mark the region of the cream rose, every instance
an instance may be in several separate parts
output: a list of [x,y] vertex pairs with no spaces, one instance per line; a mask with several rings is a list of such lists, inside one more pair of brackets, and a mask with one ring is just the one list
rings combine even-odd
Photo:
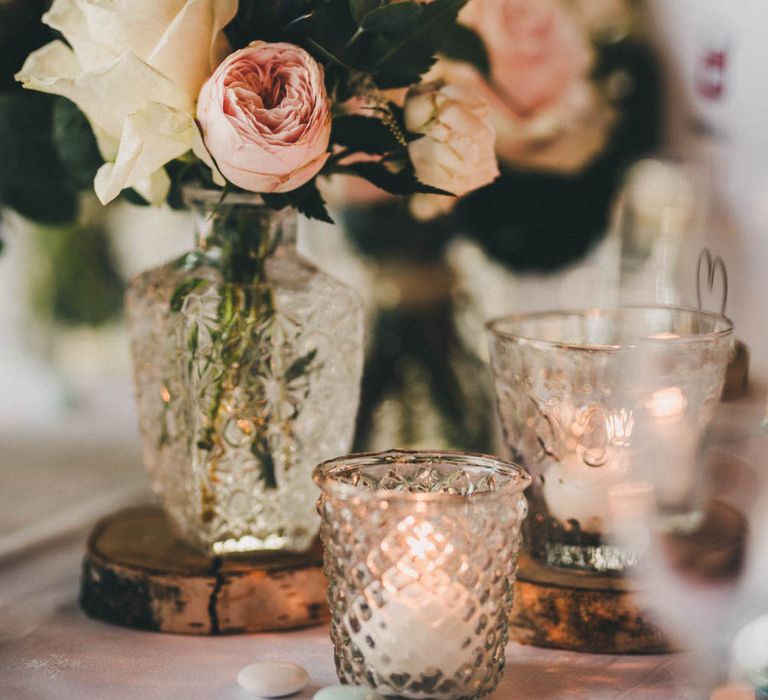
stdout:
[[570,172],[581,167],[602,149],[613,120],[613,112],[588,78],[594,57],[588,31],[571,8],[561,0],[471,0],[462,13],[461,20],[480,34],[486,43],[492,67],[492,79],[489,84],[478,72],[466,65],[444,62],[440,72],[447,80],[461,84],[482,96],[490,104],[492,120],[497,134],[497,151],[502,160],[524,167]]
[[[437,81],[416,86],[408,92],[404,110],[406,128],[411,132],[425,135],[409,143],[408,150],[418,179],[425,184],[445,190],[459,196],[490,183],[499,175],[494,149],[494,130],[488,118],[488,108],[484,101],[461,87]],[[454,198],[431,195],[416,195],[413,199],[412,212],[419,218],[429,218],[450,208]]]
[[206,160],[206,156],[194,119],[196,98],[203,83],[230,49],[222,31],[237,12],[238,0],[55,0],[50,10],[43,17],[44,22],[61,33],[68,43],[54,41],[30,55],[17,77],[28,88],[65,96],[77,104],[93,127],[105,164],[98,172],[95,183],[96,193],[104,204],[113,199],[125,188],[133,187],[152,202],[159,203],[165,200],[170,183],[163,166],[193,148]]
[[330,155],[328,151],[331,129],[329,101],[324,84],[322,67],[302,48],[288,43],[269,43],[257,41],[227,57],[201,90],[198,108],[198,119],[203,130],[204,141],[222,174],[234,184],[249,191],[269,193],[290,191],[304,184],[317,174]]

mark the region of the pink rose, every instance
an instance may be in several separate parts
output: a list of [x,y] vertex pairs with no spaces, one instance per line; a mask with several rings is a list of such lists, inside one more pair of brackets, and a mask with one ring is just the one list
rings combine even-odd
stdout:
[[585,30],[562,3],[555,0],[471,0],[461,15],[461,20],[479,33],[485,41],[491,61],[494,82],[521,114],[535,110],[555,101],[576,81],[583,79],[587,75],[592,59],[592,52]]
[[585,78],[570,85],[557,100],[531,112],[520,114],[504,99],[504,95],[494,90],[475,69],[465,64],[445,62],[442,69],[447,79],[465,86],[486,101],[490,108],[490,117],[496,133],[495,149],[501,160],[520,168],[567,173],[577,172],[602,151],[615,121],[615,113],[595,86]]
[[496,151],[501,159],[518,167],[560,172],[575,172],[601,152],[614,121],[613,111],[591,81],[589,74],[593,57],[588,30],[563,0],[471,0],[462,13],[461,20],[481,34],[488,50],[492,68],[492,78],[490,82],[469,65],[443,60],[436,69],[445,80],[465,86],[488,103],[496,133]]
[[304,50],[292,44],[256,41],[245,48],[233,53],[222,62],[200,91],[197,115],[202,128],[205,144],[223,175],[234,184],[249,191],[269,193],[290,191],[306,183],[320,171],[329,156],[328,148],[331,130],[331,119],[321,66]]

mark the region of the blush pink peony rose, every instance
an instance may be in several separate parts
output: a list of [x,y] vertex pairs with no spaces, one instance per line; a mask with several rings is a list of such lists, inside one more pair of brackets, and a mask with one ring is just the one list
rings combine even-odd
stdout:
[[491,61],[494,81],[511,103],[515,104],[520,113],[530,112],[556,100],[575,82],[584,78],[592,63],[592,53],[587,35],[575,16],[558,0],[472,0],[462,13],[461,20],[480,33],[486,44]]
[[492,67],[492,78],[489,83],[470,65],[441,61],[436,70],[445,80],[465,86],[488,102],[496,134],[496,150],[501,160],[519,167],[561,172],[576,172],[602,150],[615,119],[612,110],[588,77],[594,58],[588,30],[564,0],[471,0],[462,12],[461,20],[479,33],[486,44]]
[[234,184],[249,191],[267,193],[291,191],[306,183],[320,171],[329,156],[328,148],[331,130],[331,119],[321,66],[302,48],[288,43],[269,43],[258,41],[226,57],[200,91],[197,115],[202,129],[205,144],[223,175]]

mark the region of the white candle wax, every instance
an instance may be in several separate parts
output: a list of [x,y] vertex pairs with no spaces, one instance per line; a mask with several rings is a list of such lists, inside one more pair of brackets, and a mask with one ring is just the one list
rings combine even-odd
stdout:
[[[695,469],[696,430],[686,423],[687,400],[680,387],[668,387],[654,391],[644,406],[648,419],[641,436],[634,435],[644,443],[630,450],[635,424],[635,416],[627,411],[605,419],[605,457],[598,466],[594,466],[588,448],[581,444],[577,420],[571,424],[567,451],[556,462],[553,458],[544,472],[543,494],[550,514],[563,523],[576,519],[583,531],[608,534],[613,516],[612,492],[630,479],[645,476],[654,484],[656,496],[668,502],[684,501],[694,487]],[[632,464],[639,456],[641,464]]]
[[360,621],[360,630],[351,634],[354,643],[364,650],[367,662],[384,678],[396,674],[406,674],[413,678],[432,676],[439,672],[449,678],[470,660],[473,648],[472,641],[476,635],[478,611],[467,611],[468,594],[462,585],[455,581],[440,566],[454,554],[452,544],[446,543],[429,521],[420,522],[410,515],[398,528],[404,535],[407,547],[403,556],[382,576],[380,593],[383,604],[371,606],[369,619]]
[[698,431],[696,426],[687,420],[686,411],[688,403],[680,387],[668,387],[654,392],[646,404],[646,409],[650,418],[646,439],[648,443],[643,450],[644,465],[652,480],[657,498],[660,502],[668,504],[685,504],[694,489],[698,471],[696,470]]
[[566,525],[570,519],[577,520],[581,529],[587,532],[604,533],[610,514],[610,493],[612,488],[626,479],[628,471],[628,459],[626,454],[620,453],[616,454],[610,463],[597,467],[588,466],[577,454],[572,453],[567,455],[558,462],[553,462],[544,474],[543,493],[550,515]]
[[584,532],[604,533],[610,514],[609,494],[612,487],[626,479],[629,467],[628,450],[634,426],[634,415],[626,409],[611,412],[598,406],[576,407],[561,404],[558,411],[564,435],[555,456],[549,458],[543,477],[542,491],[550,514],[564,524],[575,519]]

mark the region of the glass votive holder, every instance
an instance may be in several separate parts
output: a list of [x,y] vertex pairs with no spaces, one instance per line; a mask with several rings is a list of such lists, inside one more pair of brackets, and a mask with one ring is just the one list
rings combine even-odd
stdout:
[[[675,523],[694,523],[701,515],[703,492],[702,446],[706,429],[719,399],[731,347],[732,323],[722,315],[671,307],[628,307],[577,311],[558,311],[503,317],[489,322],[491,359],[504,440],[512,455],[528,469],[534,478],[528,497],[532,515],[526,523],[526,547],[535,558],[553,566],[603,572],[624,570],[636,564],[641,552],[616,535],[631,508],[648,507]],[[633,498],[653,505],[633,503]]]
[[375,454],[350,455],[318,465],[313,475],[321,491],[319,505],[331,615],[331,631],[338,677],[342,683],[368,686],[381,694],[420,699],[456,700],[482,697],[493,691],[502,677],[521,527],[528,509],[523,491],[530,483],[530,476],[518,465],[494,457],[464,453],[393,451]]

